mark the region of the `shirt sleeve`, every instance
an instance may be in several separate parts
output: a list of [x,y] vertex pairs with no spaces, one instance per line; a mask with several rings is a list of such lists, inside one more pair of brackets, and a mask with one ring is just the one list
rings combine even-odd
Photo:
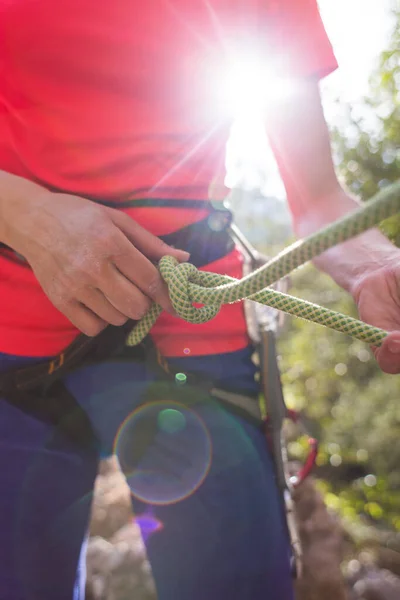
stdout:
[[264,38],[268,48],[268,52],[275,66],[283,74],[293,76],[297,78],[313,78],[320,79],[336,69],[338,65],[320,15],[317,0],[259,0],[259,37]]

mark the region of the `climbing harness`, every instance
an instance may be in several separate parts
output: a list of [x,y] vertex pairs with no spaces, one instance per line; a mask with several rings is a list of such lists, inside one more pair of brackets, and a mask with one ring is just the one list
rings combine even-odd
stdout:
[[[400,211],[400,184],[396,184],[379,193],[363,207],[303,241],[297,243],[263,265],[259,255],[235,226],[230,225],[234,236],[250,259],[252,271],[240,280],[212,273],[199,272],[192,264],[180,264],[170,256],[160,260],[160,271],[168,286],[172,303],[178,315],[189,322],[200,323],[208,321],[218,313],[221,304],[242,300],[255,302],[323,325],[379,347],[388,333],[353,318],[288,295],[278,289],[267,288],[283,278],[296,268],[337,244],[345,241],[380,223],[384,219]],[[317,458],[318,444],[315,439],[309,438],[310,451],[304,465],[297,475],[293,476],[289,471],[283,428],[285,419],[297,420],[297,414],[287,408],[284,400],[275,344],[275,335],[277,327],[277,311],[262,312],[255,310],[259,342],[257,346],[261,371],[261,381],[267,414],[265,424],[267,439],[273,455],[277,484],[281,498],[292,551],[292,571],[294,578],[302,575],[302,548],[294,511],[293,492],[311,472]],[[127,339],[127,345],[135,346],[146,336],[162,310],[155,304],[149,312],[133,329]],[[204,303],[203,307],[198,309],[193,306],[194,302]],[[247,400],[247,406],[255,405]]]
[[[381,344],[387,332],[352,318],[286,294],[282,282],[291,271],[335,245],[344,242],[378,224],[386,218],[400,212],[400,181],[381,191],[363,207],[319,232],[295,244],[264,264],[239,231],[231,222],[230,212],[222,205],[207,218],[188,226],[178,233],[186,239],[186,244],[176,243],[191,253],[191,263],[180,264],[170,256],[162,257],[159,265],[160,271],[168,286],[172,303],[179,317],[193,323],[203,323],[213,318],[218,312],[222,304],[244,300],[245,304],[253,306],[257,303],[272,310],[259,314],[257,321],[258,348],[262,388],[268,415],[264,426],[274,459],[277,481],[281,494],[297,575],[301,570],[301,548],[293,512],[292,491],[309,473],[315,461],[317,447],[315,440],[310,440],[311,451],[304,466],[295,477],[289,475],[282,426],[286,418],[297,419],[296,415],[286,407],[283,396],[275,347],[276,324],[282,311],[345,333],[376,346]],[[34,365],[9,371],[0,375],[0,395],[20,409],[63,430],[71,439],[92,449],[96,447],[96,440],[87,416],[62,383],[62,377],[76,368],[106,360],[146,360],[159,365],[166,378],[175,376],[168,366],[168,362],[158,355],[147,335],[161,312],[161,308],[155,304],[140,322],[129,321],[122,327],[110,326],[93,339],[82,334],[63,352],[53,358]],[[210,261],[208,254],[211,245],[218,256],[224,256],[233,245],[232,236],[228,236],[228,229],[247,252],[255,270],[238,280],[225,276],[197,270],[197,266],[202,266]],[[200,376],[188,375],[194,389],[198,387],[233,411],[253,420],[258,427],[262,425],[261,413],[255,399],[218,388]],[[219,218],[210,228],[209,220],[220,210]],[[173,245],[175,234],[170,234],[164,241]],[[193,303],[202,303],[202,308],[194,308]],[[162,206],[170,204],[160,200]]]
[[266,326],[260,323],[261,342],[258,349],[260,359],[262,392],[264,397],[266,410],[265,431],[273,459],[277,486],[279,491],[286,521],[287,530],[291,545],[292,555],[292,571],[293,577],[297,578],[301,576],[303,568],[302,561],[302,548],[295,515],[293,497],[294,488],[300,486],[312,470],[316,462],[318,448],[316,440],[309,438],[311,450],[302,468],[294,477],[290,472],[284,433],[284,424],[287,419],[297,422],[298,414],[287,407],[284,398],[275,343],[275,332],[271,326]]
[[[291,568],[293,578],[301,577],[303,568],[302,557],[302,547],[295,514],[293,495],[295,488],[302,484],[315,465],[318,451],[318,444],[315,439],[308,437],[309,444],[311,449],[302,468],[294,476],[290,471],[286,447],[286,441],[284,433],[284,423],[288,419],[296,423],[300,422],[299,413],[287,407],[284,397],[276,345],[276,338],[283,327],[284,323],[283,313],[264,305],[245,301],[245,309],[248,331],[255,347],[260,370],[260,379],[264,408],[264,430],[273,460],[277,487],[279,492],[283,509],[288,537],[291,545]],[[240,246],[245,260],[245,270],[253,271],[268,262],[268,258],[258,252],[236,226],[232,223],[231,230],[234,238]],[[273,286],[279,291],[284,292],[289,288],[288,278],[286,277]]]
[[[381,191],[372,199],[356,211],[303,240],[294,244],[251,274],[239,280],[230,277],[209,272],[199,271],[190,263],[179,263],[172,257],[164,255],[159,264],[160,272],[168,287],[171,301],[176,312],[182,319],[192,323],[204,323],[216,316],[222,304],[236,302],[245,298],[345,333],[355,338],[379,347],[388,333],[384,330],[371,326],[356,319],[272,289],[268,287],[289,273],[337,244],[344,242],[378,224],[386,218],[400,212],[400,181]],[[127,345],[133,346],[141,342],[149,332],[163,309],[154,303],[149,311],[134,327],[127,339]],[[205,305],[200,308],[193,307],[194,302]]]
[[[164,257],[160,262],[160,270],[169,287],[171,299],[175,309],[181,318],[197,323],[205,322],[215,316],[223,303],[234,302],[245,298],[326,326],[378,346],[388,333],[352,318],[291,296],[268,287],[283,278],[294,269],[333,246],[349,239],[376,225],[386,218],[400,212],[400,181],[384,189],[357,211],[304,240],[297,243],[240,280],[212,273],[200,271],[191,263],[178,264],[172,257]],[[125,326],[118,328],[110,326],[93,339],[82,334],[64,351],[57,356],[34,365],[9,371],[0,375],[0,393],[9,398],[23,410],[34,411],[35,402],[39,404],[37,414],[42,415],[48,410],[52,422],[60,421],[62,410],[56,416],[50,406],[51,402],[24,397],[33,390],[40,388],[47,397],[52,384],[60,380],[64,375],[88,362],[97,362],[108,359],[118,347],[125,353],[139,353],[147,334],[162,310],[155,303],[140,322],[129,321]],[[190,250],[190,240],[207,235],[207,244],[195,244],[191,257],[197,265],[207,264],[207,248],[216,243],[222,256],[230,242],[223,227],[207,227],[207,219],[184,228]],[[230,226],[230,214],[221,203],[207,203],[208,208],[222,213],[225,228]],[[232,403],[240,408],[245,402],[239,394]],[[227,400],[223,390],[216,391],[222,401]],[[170,201],[159,200],[157,206],[169,206]],[[203,308],[194,308],[193,302],[204,303]],[[12,254],[12,250],[6,247],[4,252]],[[151,205],[151,201],[145,200],[146,205]],[[197,199],[192,206],[199,206]]]

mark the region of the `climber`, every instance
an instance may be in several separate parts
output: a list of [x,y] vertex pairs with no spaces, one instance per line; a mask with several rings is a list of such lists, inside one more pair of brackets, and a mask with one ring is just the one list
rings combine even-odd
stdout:
[[[314,0],[176,1],[88,0],[11,0],[1,3],[0,38],[0,278],[0,370],[5,373],[59,355],[83,333],[96,341],[107,331],[122,331],[127,322],[140,318],[155,299],[165,310],[151,333],[151,342],[170,370],[210,382],[219,389],[248,400],[245,406],[206,398],[208,391],[193,383],[169,387],[166,396],[145,350],[115,360],[104,343],[102,357],[65,374],[61,383],[89,419],[97,445],[77,444],[49,419],[3,397],[0,403],[0,468],[2,487],[0,502],[0,597],[9,600],[67,600],[84,598],[84,543],[99,458],[116,451],[122,463],[129,458],[129,446],[155,419],[146,409],[149,394],[167,404],[168,415],[157,413],[157,444],[136,458],[144,466],[129,478],[136,512],[151,506],[163,527],[149,538],[147,548],[160,600],[245,599],[291,600],[292,596],[289,549],[270,457],[257,421],[258,388],[242,303],[224,306],[215,319],[203,325],[188,324],[174,315],[167,290],[154,263],[166,253],[211,271],[242,277],[242,258],[217,210],[227,192],[222,184],[224,151],[232,118],[218,94],[219,74],[250,52],[265,70],[293,83],[291,93],[269,104],[266,125],[286,188],[296,233],[303,237],[358,206],[338,182],[332,162],[328,132],[322,112],[318,81],[337,67]],[[315,263],[354,297],[361,319],[391,331],[375,355],[384,372],[400,372],[400,252],[375,229],[320,256]],[[57,397],[49,410],[57,411],[63,404]],[[177,478],[159,476],[163,470],[178,474]],[[157,403],[150,401],[149,410],[157,411]],[[197,394],[198,403],[185,407]]]

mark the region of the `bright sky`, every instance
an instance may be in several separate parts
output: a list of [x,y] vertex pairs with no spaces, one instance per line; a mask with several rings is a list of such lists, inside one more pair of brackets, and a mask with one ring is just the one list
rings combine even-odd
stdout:
[[[356,103],[368,89],[368,78],[375,65],[380,52],[385,49],[392,26],[390,10],[391,2],[396,2],[400,0],[318,0],[323,20],[334,49],[340,68],[323,82],[323,98],[325,113],[328,120],[334,120],[337,107],[333,101],[339,96],[341,102]],[[283,189],[276,168],[271,160],[270,152],[261,131],[260,124],[243,122],[242,126],[237,122],[233,142],[228,148],[228,158],[231,151],[233,164],[238,153],[245,158],[247,163],[254,163],[262,168],[267,163],[271,173],[265,194],[283,196]]]
[[392,22],[390,12],[391,0],[319,0],[320,9],[325,26],[334,48],[339,64],[339,70],[327,78],[323,86],[326,91],[325,104],[330,105],[332,97],[340,96],[341,101],[353,102],[358,100],[368,90],[368,78],[381,51],[384,50],[391,30]]

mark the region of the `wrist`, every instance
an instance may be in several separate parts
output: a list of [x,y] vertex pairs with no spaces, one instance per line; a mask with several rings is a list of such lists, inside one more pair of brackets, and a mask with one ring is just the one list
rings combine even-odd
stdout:
[[23,235],[24,226],[23,222],[29,220],[30,207],[37,206],[39,198],[49,193],[46,189],[37,184],[25,179],[0,170],[0,242],[4,243],[19,252],[20,239]]
[[[317,267],[330,275],[336,282],[356,299],[361,283],[365,278],[383,268],[387,268],[399,261],[399,251],[376,227],[352,239],[337,245],[323,253],[313,261]],[[301,219],[297,219],[295,226],[296,233],[302,236],[306,236],[313,233],[359,208],[360,202],[346,194],[344,190],[339,187],[334,193],[315,202],[306,213],[301,215]]]
[[304,237],[313,233],[333,222],[356,210],[360,207],[360,201],[346,193],[337,182],[332,192],[311,200],[307,203],[306,208],[301,211],[294,220],[294,228],[297,235]]
[[384,269],[389,269],[399,261],[399,251],[379,230],[373,229],[349,241],[336,246],[320,256],[314,261],[317,267],[331,275],[333,279],[357,301],[358,294],[363,282],[375,273]]

